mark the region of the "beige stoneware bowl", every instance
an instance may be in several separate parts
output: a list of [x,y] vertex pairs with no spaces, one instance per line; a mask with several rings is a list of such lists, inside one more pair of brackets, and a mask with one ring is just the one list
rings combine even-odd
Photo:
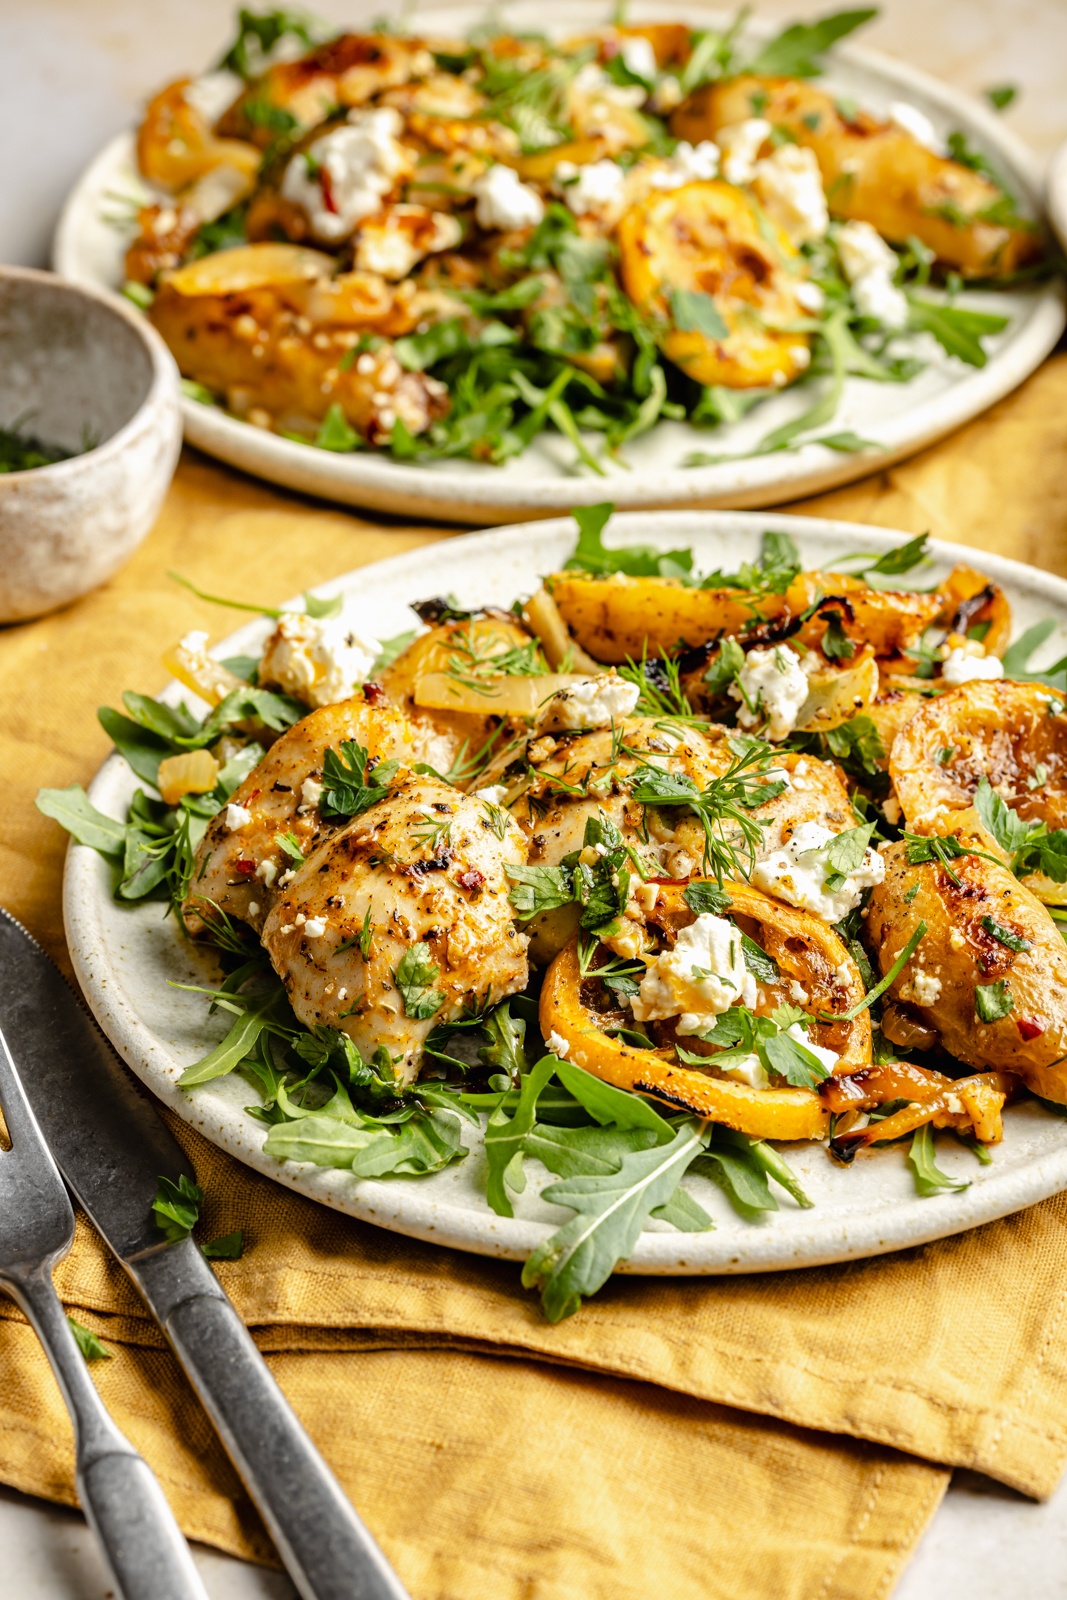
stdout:
[[0,622],[19,621],[54,610],[104,582],[126,561],[152,527],[173,474],[181,442],[178,374],[167,349],[152,328],[115,298],[64,282],[50,273],[0,266],[0,426],[21,421],[26,430],[52,445],[83,453],[47,466],[0,476]]

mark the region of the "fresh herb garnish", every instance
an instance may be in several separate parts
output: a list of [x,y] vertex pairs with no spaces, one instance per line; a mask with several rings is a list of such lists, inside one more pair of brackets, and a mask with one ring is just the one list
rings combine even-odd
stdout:
[[394,981],[403,1001],[406,1017],[423,1021],[435,1015],[445,1002],[445,994],[434,987],[441,970],[431,959],[429,944],[418,942],[411,945],[404,953],[394,973]]

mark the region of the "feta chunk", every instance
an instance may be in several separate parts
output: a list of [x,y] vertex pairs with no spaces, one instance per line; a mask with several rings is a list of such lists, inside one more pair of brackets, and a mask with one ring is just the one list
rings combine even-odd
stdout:
[[769,158],[757,162],[754,169],[753,188],[771,220],[778,224],[796,246],[823,239],[829,226],[829,214],[818,163],[814,151],[792,144],[783,144]]
[[251,810],[237,803],[232,802],[227,805],[225,816],[226,826],[229,831],[239,831],[248,825],[252,819]]
[[186,84],[183,93],[184,101],[207,123],[212,126],[232,104],[245,87],[245,83],[238,75],[227,70],[217,70],[202,75]]
[[312,808],[318,805],[322,797],[324,786],[322,782],[310,777],[303,781],[301,788],[301,800],[303,805]]
[[545,1043],[549,1051],[562,1059],[566,1059],[569,1049],[569,1042],[554,1030],[549,1033]]
[[605,219],[618,217],[624,208],[626,175],[622,167],[610,159],[603,159],[580,166],[568,161],[559,162],[554,175],[554,184],[561,193],[567,206],[576,216],[599,215]]
[[728,694],[742,704],[737,718],[742,727],[751,728],[765,721],[767,737],[774,742],[787,737],[795,727],[798,713],[810,694],[808,679],[797,653],[788,644],[765,648],[759,647],[750,650],[735,684],[730,685]]
[[810,281],[805,281],[798,285],[795,292],[797,301],[804,309],[816,314],[821,311],[825,303],[825,293],[819,285]]
[[327,921],[319,916],[305,919],[303,930],[306,937],[313,938],[320,938],[326,933]]
[[589,729],[606,727],[631,715],[635,708],[640,692],[638,686],[613,674],[605,674],[577,682],[559,691],[545,709],[559,726],[576,729]]
[[[753,1052],[728,1061],[719,1070],[728,1078],[745,1083],[754,1089],[764,1089],[770,1086],[770,1080],[758,1056]],[[709,1064],[714,1064],[715,1058],[709,1058]]]
[[507,230],[534,227],[542,221],[545,213],[544,204],[536,189],[522,182],[512,168],[499,163],[492,166],[473,183],[472,191],[476,199],[476,219],[481,228]]
[[913,974],[903,990],[904,997],[921,1006],[932,1006],[939,1000],[942,990],[942,979],[920,967]]
[[928,116],[916,106],[907,102],[898,101],[891,103],[888,114],[890,123],[909,134],[920,144],[942,157],[945,153],[945,145]]
[[851,286],[854,303],[861,313],[878,321],[887,328],[900,329],[907,323],[908,309],[906,297],[892,280],[899,262],[897,256],[868,222],[849,221],[837,231],[836,244],[843,271]]
[[831,890],[826,887],[826,876],[832,872],[826,848],[836,835],[819,823],[805,822],[798,826],[785,844],[756,863],[751,874],[751,882],[766,893],[835,924],[861,903],[863,889],[882,883],[886,866],[876,850],[868,848],[860,865],[845,877],[840,887]]
[[656,189],[674,189],[689,183],[714,179],[718,173],[720,161],[719,147],[712,140],[702,140],[695,146],[687,141],[679,142],[666,164],[651,176],[651,186]]
[[840,1058],[838,1053],[827,1047],[820,1046],[810,1039],[803,1023],[792,1023],[786,1031],[787,1035],[802,1046],[819,1061],[821,1065],[830,1073]]
[[391,281],[404,280],[425,256],[453,248],[462,238],[462,226],[457,218],[445,212],[431,212],[421,206],[395,205],[379,217],[369,221],[360,229],[354,259],[355,269],[377,274]]
[[654,48],[647,38],[638,35],[624,38],[621,42],[619,53],[628,71],[648,84],[653,84],[658,73],[658,64]]
[[284,613],[267,643],[259,670],[260,681],[274,685],[313,708],[349,699],[367,678],[381,650],[380,641],[358,631],[342,612],[338,617],[316,618],[300,613]]
[[189,654],[201,654],[206,648],[209,636],[206,631],[198,630],[192,630],[182,637],[178,647]]
[[313,236],[324,242],[338,242],[349,237],[363,219],[381,211],[384,197],[392,191],[400,178],[414,170],[409,156],[397,139],[403,128],[403,117],[392,107],[349,111],[346,122],[331,130],[289,161],[281,185],[282,196],[304,208]]
[[772,133],[772,126],[766,119],[755,117],[720,129],[716,135],[716,141],[723,155],[723,175],[728,182],[737,185],[750,183],[754,175],[756,162],[761,148]]
[[974,655],[959,646],[949,651],[942,665],[942,680],[953,686],[976,680],[997,680],[1003,678],[1003,664],[999,657]]
[[473,797],[488,804],[499,807],[508,793],[507,785],[500,784],[487,786],[474,791]]
[[633,1014],[640,1022],[678,1017],[676,1032],[681,1036],[700,1034],[714,1026],[715,1019],[739,999],[749,1007],[756,1002],[756,985],[745,964],[740,932],[730,921],[709,913],[701,913],[692,924],[680,930],[673,949],[661,952],[647,968],[637,996],[632,999]]
[[270,860],[264,860],[258,864],[255,875],[257,879],[263,881],[268,888],[272,886],[277,876],[278,870],[276,863]]

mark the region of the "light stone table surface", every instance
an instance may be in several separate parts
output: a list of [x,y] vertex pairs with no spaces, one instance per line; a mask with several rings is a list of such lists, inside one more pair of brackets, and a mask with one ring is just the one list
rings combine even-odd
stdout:
[[[0,186],[0,262],[47,265],[51,233],[64,196],[82,168],[102,143],[131,122],[146,94],[184,69],[195,71],[217,57],[229,34],[233,8],[227,0],[0,0],[0,147],[8,153]],[[881,14],[862,40],[977,93],[990,85],[1013,84],[1020,91],[1007,119],[1044,160],[1067,135],[1067,0],[883,0]],[[1067,1591],[1067,1481],[1051,1501],[1039,1506],[972,1474],[959,1474],[895,1592],[895,1600],[996,1600],[1022,1593],[1030,1600],[1062,1600]],[[4,1554],[4,1593],[20,1600],[104,1600],[113,1594],[84,1522],[79,1515],[0,1488],[0,1549]],[[196,1557],[212,1600],[296,1600],[287,1579],[199,1548]],[[327,17],[355,22],[368,15],[398,12],[395,0],[369,8],[359,0],[321,0],[313,9]],[[833,6],[801,0],[758,0],[758,13],[786,20],[823,14]]]

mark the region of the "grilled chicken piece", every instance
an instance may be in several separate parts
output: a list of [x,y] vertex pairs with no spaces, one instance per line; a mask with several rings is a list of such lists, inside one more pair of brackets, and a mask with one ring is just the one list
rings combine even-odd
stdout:
[[319,708],[283,733],[210,823],[200,845],[183,914],[190,932],[201,933],[212,908],[260,930],[293,862],[277,841],[288,833],[305,857],[343,824],[323,818],[319,803],[325,751],[351,739],[367,749],[371,757],[409,762],[419,759],[416,733],[401,710],[357,698]]
[[527,982],[527,938],[514,927],[505,866],[525,861],[525,842],[519,828],[502,813],[432,779],[402,773],[387,797],[315,849],[276,902],[263,929],[263,943],[286,988],[297,1018],[308,1027],[327,1025],[348,1033],[366,1059],[383,1045],[391,1054],[397,1075],[408,1083],[416,1078],[426,1037],[436,1025],[522,990]]

